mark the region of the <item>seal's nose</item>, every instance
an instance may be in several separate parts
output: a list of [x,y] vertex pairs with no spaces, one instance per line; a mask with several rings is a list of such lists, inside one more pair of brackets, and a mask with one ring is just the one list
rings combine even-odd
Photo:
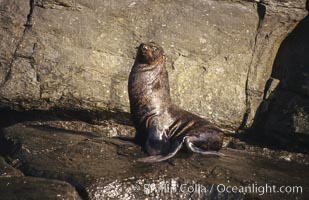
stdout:
[[148,45],[144,44],[141,44],[141,50],[143,51],[147,51],[149,49]]

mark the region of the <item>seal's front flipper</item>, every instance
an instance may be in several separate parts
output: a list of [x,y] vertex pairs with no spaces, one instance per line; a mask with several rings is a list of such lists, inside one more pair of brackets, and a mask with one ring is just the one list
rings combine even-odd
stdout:
[[175,141],[172,146],[170,150],[171,152],[166,155],[158,155],[152,156],[141,158],[140,158],[136,161],[141,162],[147,163],[160,162],[166,160],[170,158],[171,158],[176,155],[176,153],[181,149],[183,142],[183,141],[180,143],[176,141]]
[[[204,155],[208,155],[221,156],[225,156],[225,154],[217,152],[218,151],[213,151],[205,150],[195,146],[193,142],[197,138],[193,138],[189,136],[190,137],[186,137],[185,140],[186,145],[189,150],[195,153],[198,153]],[[192,142],[191,140],[192,138]]]

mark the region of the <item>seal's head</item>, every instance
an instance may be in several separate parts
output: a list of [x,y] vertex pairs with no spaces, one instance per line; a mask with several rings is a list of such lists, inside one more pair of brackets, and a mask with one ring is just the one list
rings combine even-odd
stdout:
[[161,60],[164,59],[164,52],[162,47],[157,44],[153,42],[149,42],[151,43],[142,43],[138,48],[136,59],[137,62],[150,65],[155,64]]

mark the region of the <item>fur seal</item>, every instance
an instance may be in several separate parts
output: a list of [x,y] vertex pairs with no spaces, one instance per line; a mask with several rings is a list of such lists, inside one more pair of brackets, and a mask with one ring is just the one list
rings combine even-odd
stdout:
[[217,127],[206,120],[196,115],[186,111],[171,103],[168,75],[165,64],[165,57],[163,48],[154,42],[149,43],[142,43],[138,48],[135,61],[129,76],[128,86],[130,105],[130,109],[132,120],[136,130],[135,141],[143,146],[150,156],[138,159],[138,161],[145,162],[157,162],[166,160],[174,156],[181,148],[184,144],[190,151],[206,155],[224,155],[216,151],[221,148],[223,140],[223,132]]

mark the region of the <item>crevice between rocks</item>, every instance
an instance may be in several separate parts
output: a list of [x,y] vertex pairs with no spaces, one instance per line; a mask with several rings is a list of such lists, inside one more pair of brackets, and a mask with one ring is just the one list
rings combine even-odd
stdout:
[[258,38],[262,27],[266,12],[266,7],[263,3],[262,1],[256,1],[257,7],[257,11],[259,18],[258,24],[257,26],[256,33],[254,41],[252,55],[250,63],[248,66],[246,81],[245,86],[245,95],[246,95],[245,99],[246,109],[241,123],[238,129],[238,130],[242,130],[246,127],[251,111],[250,99],[249,78],[251,71],[252,65],[256,54]]
[[29,0],[29,4],[30,10],[29,8],[29,13],[27,16],[26,22],[24,26],[25,26],[23,33],[16,46],[15,50],[13,54],[13,56],[9,64],[8,71],[5,77],[4,81],[2,85],[4,85],[7,81],[11,79],[12,75],[12,69],[14,61],[19,57],[18,52],[25,37],[27,33],[31,28],[33,24],[33,14],[35,5],[34,4],[34,0]]
[[[2,134],[1,128],[0,131],[0,155],[4,157],[7,164],[8,164],[14,168],[22,172],[22,174],[26,177],[32,177],[43,178],[47,180],[51,180],[54,179],[65,182],[73,186],[79,195],[82,200],[90,200],[89,195],[87,191],[83,185],[74,179],[70,177],[64,178],[49,178],[43,175],[42,176],[38,175],[34,175],[28,172],[35,170],[30,168],[27,164],[22,161],[18,159],[13,160],[9,155],[13,155],[19,152],[20,149],[23,148],[22,144],[14,142],[14,141],[9,138],[5,138]],[[38,174],[41,172],[37,172]]]

